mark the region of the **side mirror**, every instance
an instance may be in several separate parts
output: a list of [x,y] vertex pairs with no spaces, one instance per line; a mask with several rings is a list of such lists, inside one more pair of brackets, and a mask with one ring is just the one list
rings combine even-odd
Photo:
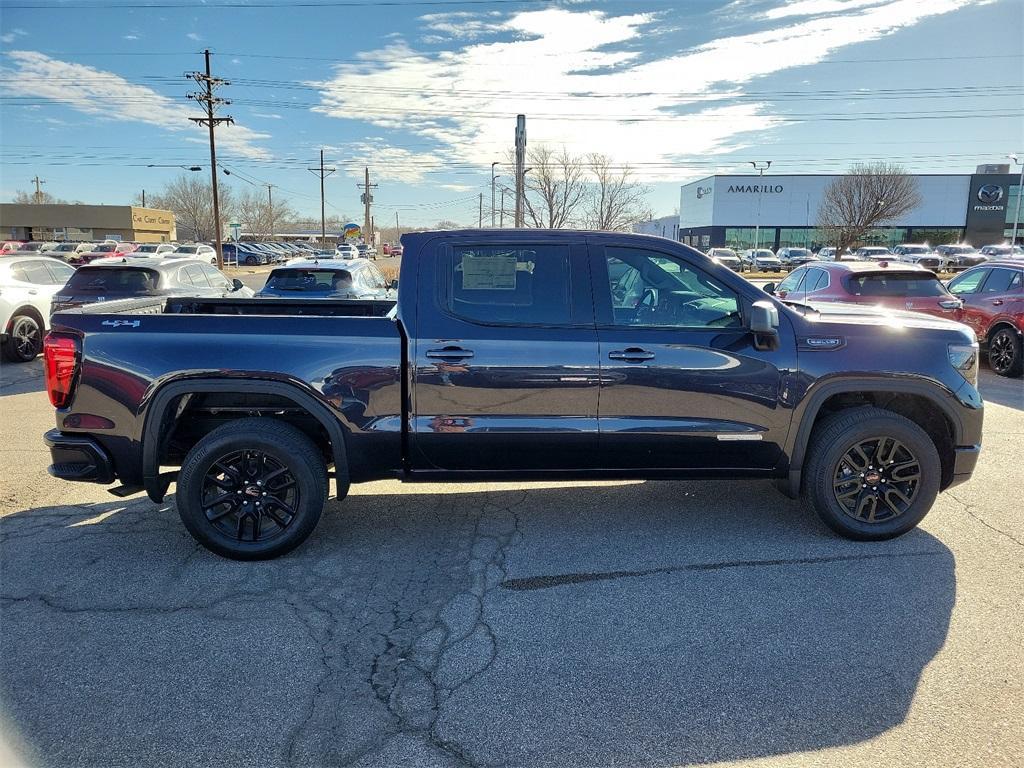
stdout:
[[763,286],[763,291],[769,294],[773,294],[776,288],[776,284],[773,282],[769,282]]
[[779,334],[778,332],[779,322],[778,309],[768,301],[758,301],[753,303],[751,307],[749,329],[754,335],[754,348],[760,350],[768,350],[775,349],[778,345]]
[[239,290],[245,287],[243,282],[237,278],[232,279],[232,290],[235,291]]
[[394,278],[389,282],[388,289],[398,291],[399,282],[398,278]]

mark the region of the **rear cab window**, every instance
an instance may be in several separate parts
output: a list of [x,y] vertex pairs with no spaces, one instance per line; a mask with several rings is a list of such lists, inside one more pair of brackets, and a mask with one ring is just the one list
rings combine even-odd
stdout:
[[295,291],[326,292],[347,290],[351,288],[352,282],[352,274],[347,270],[317,269],[285,269],[273,271],[267,281],[265,288],[287,291]]
[[869,297],[935,297],[948,295],[946,289],[934,275],[928,274],[887,272],[853,275],[847,278],[847,286],[851,294]]
[[78,293],[141,293],[156,290],[159,284],[159,273],[153,269],[130,267],[81,267],[68,281],[66,289]]

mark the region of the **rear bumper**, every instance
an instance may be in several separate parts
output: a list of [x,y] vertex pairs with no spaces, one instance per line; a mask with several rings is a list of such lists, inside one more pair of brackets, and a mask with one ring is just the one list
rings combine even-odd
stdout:
[[43,438],[51,453],[52,464],[48,468],[48,473],[59,479],[106,484],[112,483],[115,478],[113,464],[107,451],[93,439],[85,435],[67,434],[55,429],[47,432]]
[[977,463],[981,448],[980,444],[971,446],[959,446],[954,449],[954,462],[952,479],[947,488],[953,487],[969,480],[972,475]]

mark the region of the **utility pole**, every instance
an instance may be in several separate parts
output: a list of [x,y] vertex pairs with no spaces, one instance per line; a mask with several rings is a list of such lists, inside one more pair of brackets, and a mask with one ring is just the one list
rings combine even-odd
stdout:
[[526,116],[520,113],[517,117],[515,133],[515,219],[514,226],[520,228],[524,226],[524,199],[525,195],[524,172],[526,145]]
[[[758,189],[758,200],[757,219],[755,229],[755,241],[754,246],[755,252],[759,247],[759,233],[761,214],[761,206],[763,191],[763,180]],[[750,161],[751,164],[763,179],[764,173],[771,165],[771,161]]]
[[1018,229],[1018,225],[1020,221],[1021,207],[1021,201],[1024,196],[1024,158],[1019,157],[1015,152],[1007,156],[1016,164],[1021,166],[1021,170],[1015,209],[1010,246],[1016,245]]
[[401,232],[399,222],[399,213],[396,209],[395,213],[396,231],[396,239],[400,240],[401,236]]
[[504,226],[505,204],[505,196],[507,191],[507,188],[503,186],[501,190],[501,199],[500,222],[500,227],[503,228]]
[[[369,245],[373,245],[373,225],[371,213],[371,204],[373,200],[372,190],[377,188],[378,184],[371,184],[368,167],[364,167],[364,185],[357,184],[358,188],[362,189],[361,200],[364,204],[364,241]],[[366,237],[371,238],[367,243]]]
[[146,207],[146,202],[145,191],[143,188],[141,198],[141,203],[142,207]]
[[274,239],[275,235],[275,219],[272,198],[272,184],[266,184],[268,195],[268,216],[270,228],[270,239]]
[[193,117],[188,119],[200,125],[208,126],[209,132],[214,225],[215,229],[215,243],[218,268],[223,269],[223,260],[221,226],[219,203],[215,140],[215,127],[222,123],[233,124],[233,117],[215,117],[215,112],[218,106],[230,104],[232,102],[214,96],[215,89],[221,86],[230,85],[229,81],[219,78],[214,78],[211,73],[210,52],[207,48],[204,52],[205,64],[205,72],[189,72],[186,77],[195,81],[204,89],[198,93],[191,93],[186,96],[203,104],[206,111],[206,117]]
[[46,181],[41,179],[37,176],[32,180],[36,187],[34,195],[34,200],[36,204],[42,204],[42,194],[41,185],[46,183]]
[[482,229],[483,223],[483,195],[482,191],[479,195],[479,201],[478,224],[478,228]]
[[491,163],[491,228],[495,228],[495,181],[497,177],[494,172],[496,165],[501,164],[497,161]]
[[322,148],[320,151],[320,161],[319,168],[308,168],[309,171],[319,176],[320,180],[321,214],[321,246],[325,248],[326,242],[325,213],[325,202],[324,181],[326,177],[332,174],[337,170],[333,167],[325,168],[324,163],[324,152]]

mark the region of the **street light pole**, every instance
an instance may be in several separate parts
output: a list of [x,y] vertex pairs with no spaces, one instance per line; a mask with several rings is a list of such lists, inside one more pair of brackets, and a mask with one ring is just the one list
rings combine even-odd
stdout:
[[1015,152],[1008,156],[1013,162],[1021,167],[1015,211],[1014,220],[1012,229],[1011,246],[1016,245],[1018,226],[1021,210],[1021,200],[1024,195],[1024,158],[1020,158]]
[[501,164],[497,161],[491,163],[491,228],[495,228],[495,184],[496,176],[494,172],[496,165]]
[[761,212],[763,189],[763,177],[764,173],[770,166],[772,161],[749,161],[753,168],[757,171],[762,180],[758,187],[758,201],[757,218],[755,228],[755,237],[754,250],[756,251],[759,247],[759,235]]

